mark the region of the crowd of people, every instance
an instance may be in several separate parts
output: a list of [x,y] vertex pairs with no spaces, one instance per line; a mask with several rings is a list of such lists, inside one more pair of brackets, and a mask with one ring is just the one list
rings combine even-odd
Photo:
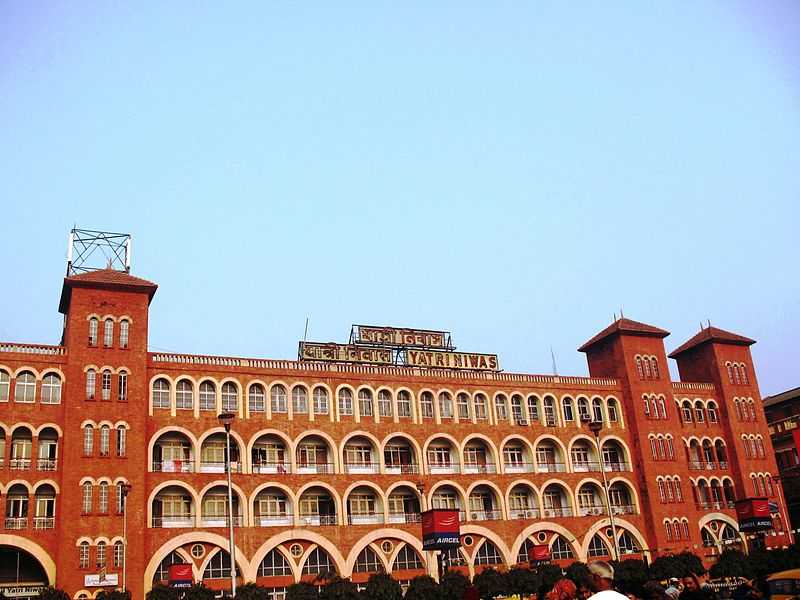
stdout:
[[[689,574],[681,578],[672,578],[665,582],[647,581],[636,592],[629,590],[619,589],[615,586],[614,567],[606,561],[598,560],[588,564],[588,577],[575,583],[572,579],[561,578],[545,596],[545,600],[721,600],[714,588],[708,583],[707,574]],[[754,581],[745,581],[733,589],[731,600],[764,600],[768,597],[763,587]]]

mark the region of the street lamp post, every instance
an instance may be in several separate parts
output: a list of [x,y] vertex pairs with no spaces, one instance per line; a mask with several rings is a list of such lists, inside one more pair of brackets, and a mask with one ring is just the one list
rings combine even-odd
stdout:
[[123,550],[122,573],[122,588],[123,592],[127,592],[127,583],[126,579],[127,571],[127,498],[132,488],[131,484],[124,482],[120,488],[122,495],[123,528]]
[[599,435],[603,426],[602,421],[590,420],[588,423],[589,430],[593,433],[600,466],[602,475],[604,494],[604,498],[608,512],[612,531],[614,554],[614,560],[620,560],[620,554],[613,511],[610,499],[610,495],[608,485],[604,462],[599,439]]
[[230,572],[232,597],[236,597],[236,571],[235,554],[232,493],[231,470],[230,441],[230,436],[231,426],[235,418],[235,413],[226,412],[218,415],[218,418],[224,427],[226,432],[226,463],[228,495],[229,552],[231,565]]

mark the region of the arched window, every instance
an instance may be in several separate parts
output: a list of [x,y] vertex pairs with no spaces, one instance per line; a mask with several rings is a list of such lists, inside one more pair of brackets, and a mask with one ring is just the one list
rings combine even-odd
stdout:
[[216,411],[216,387],[214,383],[209,381],[202,381],[199,387],[199,409],[203,411]]
[[116,429],[116,453],[117,457],[124,457],[126,454],[126,437],[127,429],[122,425],[118,425]]
[[6,402],[9,400],[10,386],[10,376],[8,372],[4,370],[0,369],[0,402]]
[[367,545],[358,555],[354,567],[354,572],[361,573],[369,573],[384,572],[385,570],[383,564],[374,550]]
[[638,375],[640,379],[644,379],[644,372],[642,362],[642,360],[640,356],[636,356],[635,359],[636,367]]
[[93,487],[91,482],[86,482],[82,484],[82,514],[91,514],[93,506],[92,495]]
[[465,393],[462,392],[457,395],[457,403],[459,420],[466,421],[470,419],[470,407],[469,396]]
[[170,409],[170,386],[169,381],[163,378],[159,378],[154,382],[152,390],[152,403],[154,409]]
[[308,414],[308,397],[306,388],[297,384],[292,390],[292,396],[293,414]]
[[774,490],[772,482],[772,478],[770,475],[766,475],[765,478],[766,488],[765,488],[768,496],[774,496]]
[[397,395],[397,409],[398,417],[412,417],[411,406],[411,397],[409,392],[404,390],[400,390]]
[[746,385],[750,383],[748,378],[746,365],[742,364],[741,367],[741,375],[742,383]]
[[449,419],[453,417],[453,406],[452,399],[449,393],[445,392],[441,392],[439,395],[439,407],[440,417],[443,418]]
[[279,576],[288,576],[292,575],[292,570],[285,556],[275,548],[264,557],[259,566],[258,576],[264,577]]
[[608,548],[602,539],[599,534],[595,534],[590,542],[588,550],[588,556],[594,558],[608,556],[610,556]]
[[180,410],[193,410],[193,386],[191,381],[185,379],[179,381],[176,386],[176,408]]
[[113,335],[114,323],[111,318],[107,318],[104,322],[104,346],[107,348],[111,348],[113,345]]
[[[422,393],[420,397],[421,409],[421,414],[423,418],[433,418],[433,395],[427,391]],[[476,398],[476,414],[477,412],[477,396]]]
[[[282,385],[273,385],[271,388],[271,409],[273,414],[278,413],[288,413],[288,404],[286,388]],[[224,396],[224,389],[223,394]]]
[[643,365],[644,373],[644,378],[646,379],[650,379],[651,377],[650,362],[648,357],[643,357],[642,361]]
[[99,514],[107,514],[109,507],[109,486],[107,482],[101,482],[99,485]]
[[93,443],[94,429],[92,425],[88,424],[84,426],[83,447],[83,456],[91,456],[93,453]]
[[520,425],[522,424],[526,424],[525,419],[523,412],[522,401],[522,397],[517,394],[512,395],[510,400],[511,406],[511,414],[514,424]]
[[[644,410],[644,414],[647,418],[651,418],[650,403],[649,398],[646,396],[643,397]],[[654,419],[658,417],[658,414],[657,413],[653,415]]]
[[681,407],[682,413],[682,419],[684,423],[692,423],[692,410],[691,403],[687,400],[682,403]]
[[662,419],[667,419],[667,414],[665,402],[664,398],[658,398],[659,412]]
[[106,566],[107,554],[107,545],[105,541],[98,541],[96,549],[96,564],[98,568],[102,568]]
[[351,391],[347,388],[341,388],[338,393],[339,416],[344,416],[353,415],[353,396]]
[[116,501],[116,513],[119,515],[123,514],[125,506],[125,493],[124,491],[125,483],[121,481],[115,485]]
[[757,454],[759,458],[765,458],[765,451],[763,443],[763,439],[759,435],[756,439],[756,444]]
[[[551,427],[555,427],[557,423],[556,419],[555,404],[554,398],[550,396],[545,396],[543,402],[545,425]],[[579,407],[580,405],[580,399],[579,401]]]
[[120,334],[119,338],[120,348],[124,349],[128,348],[129,342],[129,336],[130,324],[128,320],[122,319],[120,322]]
[[495,395],[495,402],[496,416],[498,421],[508,419],[508,412],[507,401],[506,396],[502,394]]
[[672,541],[673,537],[671,524],[669,521],[665,521],[664,524],[665,528],[666,540],[668,541]]
[[592,402],[593,420],[596,422],[603,422],[603,417],[602,402],[600,398],[594,398]]
[[380,417],[393,417],[393,407],[392,396],[389,391],[384,389],[378,392],[378,408]]
[[101,399],[106,401],[110,400],[111,396],[111,389],[112,373],[110,369],[104,369],[101,374]]
[[117,541],[114,543],[113,556],[113,567],[119,568],[123,566],[124,554],[124,547],[122,541]]
[[657,441],[655,437],[649,437],[651,453],[653,459],[656,460],[658,459],[658,450]]
[[82,541],[79,546],[79,568],[84,569],[89,569],[90,549],[90,544],[86,541]]
[[697,423],[702,423],[705,421],[704,416],[704,408],[702,402],[698,401],[694,405],[695,413],[695,419]]
[[577,400],[577,408],[578,416],[581,421],[587,421],[591,419],[588,401],[585,397],[579,397]]
[[741,383],[739,365],[734,363],[733,368],[734,382],[737,386]]
[[757,419],[755,408],[755,404],[753,400],[749,399],[748,403],[748,407],[751,421],[755,422]]
[[682,503],[684,500],[680,480],[676,478],[674,481],[674,483],[676,502]]
[[732,366],[730,362],[726,362],[726,366],[729,379],[729,383],[732,384],[734,383],[733,370]]
[[128,373],[123,370],[118,373],[118,401],[126,401],[128,392]]
[[222,412],[238,412],[238,388],[233,382],[227,382],[222,385],[221,393],[222,405]]
[[666,495],[666,488],[664,480],[659,479],[657,482],[658,490],[659,494],[659,498],[662,503],[665,503],[667,498]]
[[414,548],[407,544],[403,544],[396,556],[392,567],[392,571],[399,570],[408,570],[423,569],[424,567],[420,558]]
[[614,398],[607,400],[608,418],[610,423],[614,423],[618,422],[618,411],[617,402]]
[[44,376],[42,387],[42,397],[41,402],[44,404],[59,404],[61,400],[61,379],[56,373],[50,373]]
[[570,422],[574,421],[573,400],[569,397],[564,397],[562,400],[562,409],[565,421]]
[[20,403],[32,403],[35,401],[36,381],[34,374],[29,371],[23,371],[16,376],[15,393],[15,402]]
[[717,423],[718,421],[717,407],[715,402],[709,402],[707,407],[708,415],[708,421],[711,423]]
[[99,323],[97,318],[93,317],[89,319],[89,325],[88,342],[90,346],[96,346],[98,341],[98,327]]
[[667,456],[668,460],[675,460],[675,454],[673,440],[672,435],[668,434],[665,439],[666,440]]
[[574,554],[570,545],[561,535],[556,535],[551,546],[551,557],[554,559],[569,559],[574,558]]
[[248,391],[248,407],[250,413],[263,413],[266,409],[266,396],[264,387],[258,383],[254,383],[249,386]]
[[326,389],[322,387],[316,387],[313,391],[314,414],[327,415],[329,412],[329,406],[328,393]]
[[210,579],[224,579],[230,577],[231,565],[231,561],[229,553],[223,550],[219,550],[209,561],[203,573],[203,580]]
[[496,546],[489,540],[485,539],[483,544],[480,547],[476,553],[474,561],[474,565],[485,565],[502,564],[503,562],[502,558]]
[[658,362],[656,357],[651,357],[651,365],[652,375],[654,379],[659,379],[659,371]]
[[373,416],[373,397],[371,391],[367,389],[363,388],[358,391],[359,407],[360,414],[362,417],[367,416]]
[[336,569],[334,563],[327,552],[320,547],[316,547],[309,555],[302,568],[302,575],[317,575],[336,574]]
[[110,452],[110,428],[107,424],[100,427],[100,456],[109,456]]
[[638,545],[633,538],[628,532],[623,530],[618,539],[618,545],[621,554],[627,554],[640,552],[641,550]]
[[539,411],[539,401],[538,397],[531,395],[527,399],[529,417],[532,421],[537,422],[540,420]]

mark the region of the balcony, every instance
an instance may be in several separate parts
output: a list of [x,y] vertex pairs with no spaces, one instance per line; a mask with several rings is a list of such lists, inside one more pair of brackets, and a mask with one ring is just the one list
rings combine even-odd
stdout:
[[537,463],[537,472],[543,473],[566,472],[566,465],[563,463],[547,462],[542,463]]
[[345,473],[350,474],[379,474],[379,466],[377,463],[365,462],[346,462],[344,465]]
[[564,507],[562,508],[545,508],[542,515],[547,518],[573,517],[573,512],[571,507]]
[[419,465],[415,464],[386,464],[386,474],[419,474]]
[[473,521],[481,521],[502,520],[502,511],[498,510],[482,510],[478,511],[470,511],[470,519]]
[[[209,461],[201,461],[200,470],[201,473],[226,473],[226,466],[225,462]],[[235,461],[231,463],[231,473],[241,473],[241,462]]]
[[528,462],[508,462],[504,464],[504,469],[505,473],[509,474],[524,473],[530,473],[534,472],[535,468],[534,463]]
[[297,474],[330,474],[334,473],[334,463],[298,463],[297,468]]
[[47,530],[54,529],[55,523],[55,517],[34,517],[33,521],[34,529],[37,530]]
[[56,471],[57,467],[57,459],[38,458],[37,461],[37,471]]
[[510,509],[509,514],[509,519],[534,519],[539,518],[539,508],[525,508],[523,509]]
[[9,462],[9,470],[30,470],[32,462],[30,458],[11,458]]
[[578,516],[598,516],[607,514],[606,507],[601,505],[587,505],[583,506],[579,506],[578,511]]
[[429,474],[433,475],[444,474],[455,474],[460,472],[459,463],[429,463]]
[[282,514],[273,514],[255,515],[255,525],[262,527],[287,526],[290,527],[293,525],[293,515],[286,513]]
[[488,473],[493,474],[497,472],[496,466],[493,464],[464,463],[462,474],[484,474]]
[[[187,460],[177,460],[155,461],[152,464],[152,471],[155,472],[182,473],[190,473],[194,472],[194,462],[191,458]],[[223,472],[224,470],[224,463],[220,463],[223,465]]]
[[588,462],[582,461],[578,462],[573,462],[573,472],[600,472],[600,463],[590,461]]
[[195,518],[194,514],[187,513],[185,514],[159,516],[153,516],[152,521],[152,527],[157,528],[195,528]]
[[[230,523],[228,515],[201,515],[201,527],[229,527]],[[241,515],[235,515],[233,518],[233,527],[242,527],[243,520]]]
[[626,462],[620,462],[616,461],[610,462],[606,461],[603,465],[606,472],[616,472],[627,471],[631,470],[630,465]]
[[421,522],[421,513],[389,513],[389,523],[393,524],[416,523]]
[[696,503],[696,508],[699,510],[726,509],[731,509],[735,508],[735,501],[700,501]]
[[291,473],[291,465],[286,462],[276,461],[278,462],[258,462],[253,464],[252,471],[255,474],[287,474]]
[[351,525],[374,524],[382,524],[384,521],[384,517],[382,513],[366,513],[362,514],[348,514],[348,523]]
[[337,524],[337,517],[333,514],[328,515],[301,515],[300,520],[300,525],[313,526],[329,526]]
[[636,507],[633,505],[612,505],[612,513],[615,515],[619,515],[636,514]]
[[28,521],[27,517],[6,517],[4,524],[6,530],[22,530],[27,529],[28,525]]

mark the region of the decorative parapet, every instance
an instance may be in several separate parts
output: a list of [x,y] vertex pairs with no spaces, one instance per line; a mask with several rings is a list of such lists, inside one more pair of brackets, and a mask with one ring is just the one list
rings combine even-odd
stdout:
[[715,391],[715,386],[711,383],[687,382],[672,382],[672,389],[675,391]]
[[232,367],[249,369],[309,372],[326,372],[374,375],[384,375],[402,377],[450,375],[457,372],[459,378],[467,380],[508,382],[532,384],[563,385],[587,387],[617,387],[617,380],[610,378],[595,378],[568,376],[557,376],[496,372],[484,372],[437,369],[359,365],[336,363],[305,362],[286,360],[254,359],[229,357],[164,353],[151,353],[150,358],[153,363],[181,364],[214,367]]
[[0,342],[0,352],[9,353],[31,354],[53,356],[61,356],[65,354],[65,348],[62,346],[30,344],[14,343],[4,343]]

